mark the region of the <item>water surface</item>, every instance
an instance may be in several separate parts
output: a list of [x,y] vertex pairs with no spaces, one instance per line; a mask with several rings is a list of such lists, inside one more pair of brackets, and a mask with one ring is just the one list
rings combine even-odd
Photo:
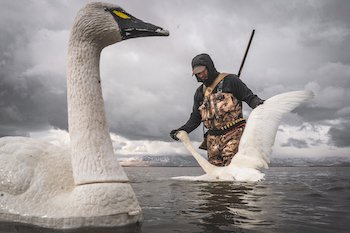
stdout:
[[[98,232],[108,233],[115,232],[142,232],[146,233],[189,232],[217,233],[224,232],[291,232],[306,233],[315,232],[319,233],[326,232],[350,232],[350,168],[346,167],[273,167],[266,171],[266,179],[256,184],[224,182],[220,183],[195,182],[171,180],[172,176],[191,175],[198,175],[203,174],[200,167],[128,167],[125,168],[143,211],[144,221],[141,226],[126,229],[104,228],[93,228],[64,231],[65,232],[83,233]],[[25,232],[37,232],[54,233],[62,231],[39,228],[20,224],[2,223],[0,227],[0,233]]]

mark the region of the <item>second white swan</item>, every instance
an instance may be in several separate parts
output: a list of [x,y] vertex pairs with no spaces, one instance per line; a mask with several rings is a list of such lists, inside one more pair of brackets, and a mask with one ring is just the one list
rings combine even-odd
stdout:
[[259,169],[264,168],[268,168],[269,156],[271,153],[278,127],[284,114],[291,111],[305,101],[313,97],[312,91],[295,91],[280,94],[272,97],[254,109],[249,116],[244,132],[241,138],[238,151],[232,159],[230,164],[225,167],[218,167],[211,164],[196,151],[189,139],[188,134],[184,131],[178,132],[176,136],[183,142],[185,146],[195,158],[206,174],[199,176],[187,176],[175,177],[172,179],[203,181],[232,181],[255,182],[264,178],[264,174]]

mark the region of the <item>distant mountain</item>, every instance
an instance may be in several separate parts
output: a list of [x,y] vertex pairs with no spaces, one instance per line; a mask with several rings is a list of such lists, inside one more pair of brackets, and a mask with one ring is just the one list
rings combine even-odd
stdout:
[[164,166],[175,167],[198,166],[198,164],[195,159],[191,156],[160,156],[145,155],[141,156],[136,156],[120,158],[119,160],[122,166]]
[[[119,160],[122,166],[161,166],[178,167],[195,166],[199,166],[196,160],[191,156],[184,155],[168,156],[156,155],[158,156],[148,155],[134,155],[136,156],[120,157]],[[272,158],[269,166],[272,167],[303,166],[310,166],[308,167],[317,166],[347,167],[350,166],[350,156],[348,157],[335,157],[313,158],[282,158]]]
[[270,167],[274,167],[295,166],[302,166],[315,167],[319,166],[330,167],[346,167],[350,166],[350,156],[348,157],[336,157],[306,158],[298,157],[300,158],[275,158],[271,159]]

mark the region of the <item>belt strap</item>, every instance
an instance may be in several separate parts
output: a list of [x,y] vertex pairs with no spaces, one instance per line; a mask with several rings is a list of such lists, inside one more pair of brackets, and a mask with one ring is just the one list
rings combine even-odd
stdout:
[[246,122],[246,120],[242,118],[240,118],[234,121],[229,123],[223,127],[222,127],[218,129],[211,129],[206,132],[210,135],[216,135],[214,136],[222,135],[236,128],[242,127],[245,126]]

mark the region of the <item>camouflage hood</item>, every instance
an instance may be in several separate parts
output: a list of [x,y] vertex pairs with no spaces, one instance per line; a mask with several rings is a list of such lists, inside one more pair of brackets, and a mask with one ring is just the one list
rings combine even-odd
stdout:
[[197,66],[202,65],[206,66],[208,70],[208,79],[203,83],[207,86],[208,86],[212,83],[219,74],[219,72],[217,71],[211,58],[208,54],[203,54],[205,53],[195,56],[192,60],[192,69]]

